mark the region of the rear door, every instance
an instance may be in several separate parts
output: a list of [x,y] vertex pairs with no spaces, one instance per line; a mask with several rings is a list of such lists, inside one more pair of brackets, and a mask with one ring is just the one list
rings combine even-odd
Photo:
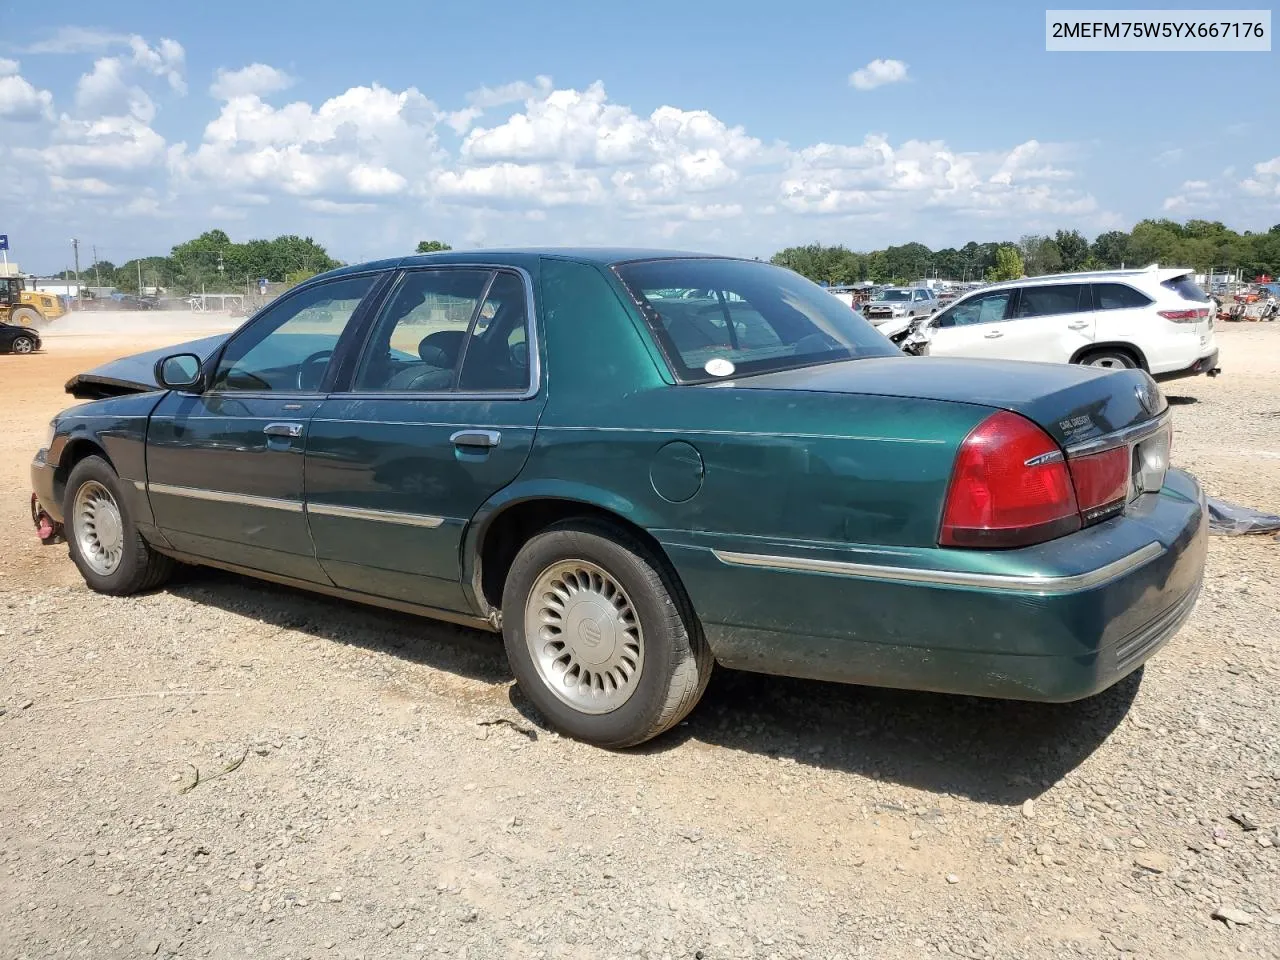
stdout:
[[307,513],[318,562],[337,586],[450,611],[471,612],[461,581],[461,545],[466,526],[486,499],[516,478],[528,456],[546,395],[541,385],[532,273],[505,266],[453,265],[404,272],[389,293],[345,389],[328,397],[310,423],[305,465]]
[[1004,337],[1003,331],[1015,291],[1006,289],[978,293],[958,302],[940,313],[931,322],[931,337],[928,349],[929,356],[989,357],[997,356],[998,341]]
[[216,362],[207,391],[198,395],[170,392],[159,402],[149,421],[146,452],[148,494],[156,524],[176,549],[199,557],[319,583],[327,582],[313,551],[303,506],[303,455],[309,421],[318,408],[332,356],[350,341],[360,305],[377,284],[378,275],[366,274],[312,285],[280,299],[230,339]]
[[1076,352],[1094,341],[1094,321],[1089,284],[1079,283],[1026,285],[1019,289],[1008,320],[1001,327],[1003,335],[994,345],[994,351],[988,355],[1017,360],[1068,363]]
[[1145,342],[1144,333],[1151,316],[1149,308],[1154,301],[1149,297],[1129,284],[1118,282],[1099,282],[1091,285],[1096,320],[1095,339],[1099,341]]

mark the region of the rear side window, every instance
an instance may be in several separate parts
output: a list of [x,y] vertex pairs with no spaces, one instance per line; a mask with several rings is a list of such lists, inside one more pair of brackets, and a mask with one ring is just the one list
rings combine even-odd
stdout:
[[1060,284],[1047,286],[1026,287],[1021,290],[1020,297],[1015,314],[1016,318],[1025,318],[1066,314],[1090,309],[1087,294],[1087,284]]
[[1153,301],[1144,294],[1125,284],[1117,283],[1101,283],[1093,285],[1094,310],[1106,310],[1136,308],[1147,306]]
[[1178,294],[1185,300],[1196,302],[1208,302],[1210,298],[1192,279],[1189,275],[1184,275],[1163,281],[1161,286]]
[[896,355],[899,351],[855,311],[822,288],[791,271],[761,262],[709,258],[638,261],[616,264],[613,269],[641,311],[676,376],[683,382],[702,382],[735,374],[742,376],[863,357]]

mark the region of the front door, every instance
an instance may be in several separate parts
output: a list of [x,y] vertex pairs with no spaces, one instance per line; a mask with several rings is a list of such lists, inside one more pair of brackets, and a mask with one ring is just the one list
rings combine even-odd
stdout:
[[1000,341],[1004,336],[1004,325],[1015,291],[1006,289],[979,293],[958,302],[936,316],[930,323],[931,330],[928,351],[929,356],[990,357],[1000,356]]
[[470,612],[461,581],[461,543],[467,525],[485,500],[517,477],[529,453],[546,395],[540,389],[531,278],[520,270],[459,265],[411,271],[400,276],[372,330],[347,392],[331,394],[311,421],[306,456],[305,490],[310,527],[319,563],[337,586],[445,610]]
[[323,398],[320,392],[330,362],[361,303],[376,282],[375,274],[336,279],[287,295],[231,338],[210,375],[208,388],[199,395],[171,392],[159,403],[149,422],[147,444],[147,489],[156,524],[175,549],[207,559],[316,582],[327,582],[311,545],[303,503],[303,459],[307,429]]

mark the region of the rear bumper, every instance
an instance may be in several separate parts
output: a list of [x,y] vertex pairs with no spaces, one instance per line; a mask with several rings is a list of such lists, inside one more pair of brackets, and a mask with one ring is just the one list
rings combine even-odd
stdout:
[[1218,365],[1219,350],[1215,348],[1212,352],[1199,358],[1186,367],[1176,370],[1152,374],[1154,379],[1161,382],[1199,375],[1217,376],[1220,372]]
[[[1139,667],[1175,633],[1194,607],[1203,574],[1208,515],[1198,483],[1181,471],[1170,471],[1163,491],[1140,498],[1126,515],[1039,547],[1000,552],[933,550],[934,564],[918,553],[912,567],[904,567],[904,552],[884,551],[885,566],[865,562],[867,551],[844,553],[853,560],[832,573],[832,553],[792,551],[786,562],[802,555],[815,562],[810,570],[770,566],[755,544],[755,563],[741,563],[742,554],[667,543],[718,660],[727,666],[761,672],[862,684],[1054,703],[1077,700],[1105,690]],[[900,579],[903,569],[921,575],[919,580]]]

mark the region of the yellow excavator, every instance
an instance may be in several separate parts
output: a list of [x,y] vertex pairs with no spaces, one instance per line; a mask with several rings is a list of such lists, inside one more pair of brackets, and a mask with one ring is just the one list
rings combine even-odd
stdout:
[[61,301],[56,295],[34,290],[26,290],[22,276],[0,276],[0,323],[4,323],[35,328],[41,327],[62,316],[66,313]]

